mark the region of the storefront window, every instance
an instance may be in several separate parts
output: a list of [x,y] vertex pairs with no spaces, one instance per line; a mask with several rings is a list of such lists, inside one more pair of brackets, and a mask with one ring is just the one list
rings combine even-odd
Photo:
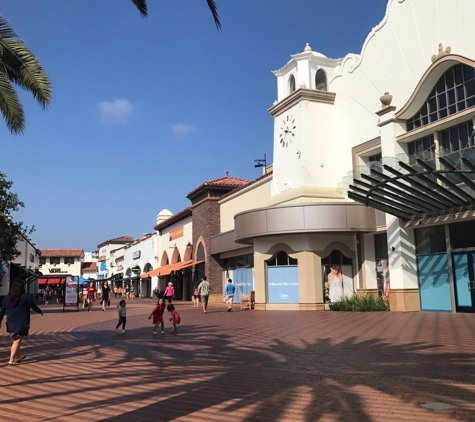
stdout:
[[354,292],[353,278],[352,259],[344,256],[339,250],[335,250],[330,253],[330,255],[322,259],[323,283],[324,281],[324,302],[326,303],[339,301],[343,297],[349,297],[353,296]]
[[473,235],[475,228],[475,220],[451,224],[449,227],[450,238],[452,250],[453,249],[470,248],[475,247],[475,238]]
[[445,231],[444,226],[436,226],[432,227],[422,228],[415,230],[416,248],[416,255],[424,255],[436,253],[441,253],[446,252],[446,242]]
[[377,284],[378,297],[384,298],[386,301],[389,300],[389,265],[388,256],[387,233],[380,234],[374,235],[375,253]]
[[268,303],[299,303],[299,285],[297,260],[290,257],[287,253],[280,251],[271,259],[267,263]]

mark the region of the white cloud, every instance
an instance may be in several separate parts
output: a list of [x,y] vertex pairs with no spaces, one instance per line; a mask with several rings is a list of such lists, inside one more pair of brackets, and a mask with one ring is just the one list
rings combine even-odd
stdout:
[[195,127],[191,125],[184,123],[178,123],[178,124],[170,126],[172,131],[176,136],[185,137],[189,135],[193,132],[195,131]]
[[104,122],[125,123],[133,111],[133,107],[129,101],[125,99],[117,99],[110,102],[105,101],[97,104],[96,107],[99,112],[100,121]]

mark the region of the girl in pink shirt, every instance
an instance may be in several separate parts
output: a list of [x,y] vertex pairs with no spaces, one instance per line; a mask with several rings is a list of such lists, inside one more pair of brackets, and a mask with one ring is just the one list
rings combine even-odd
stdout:
[[171,314],[170,322],[171,321],[173,321],[173,328],[171,332],[172,333],[177,334],[177,325],[180,324],[181,320],[180,315],[175,309],[175,308],[173,304],[169,304],[168,306],[167,304],[167,309]]

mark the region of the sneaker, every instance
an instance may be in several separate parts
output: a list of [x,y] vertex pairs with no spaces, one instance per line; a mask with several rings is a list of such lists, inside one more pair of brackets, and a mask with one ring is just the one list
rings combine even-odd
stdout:
[[153,331],[153,335],[157,335],[157,332],[155,331]]
[[227,311],[227,312],[231,312],[232,310],[230,307]]
[[162,331],[161,334],[164,335],[165,333],[165,331]]
[[20,364],[16,361],[10,361],[8,364],[8,366],[16,366]]

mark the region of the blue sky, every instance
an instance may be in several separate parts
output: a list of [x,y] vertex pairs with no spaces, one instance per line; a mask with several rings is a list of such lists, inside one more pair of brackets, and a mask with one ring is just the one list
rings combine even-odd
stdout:
[[56,0],[0,0],[0,11],[39,59],[52,81],[53,105],[45,112],[28,93],[20,93],[26,116],[26,132],[20,136],[13,136],[0,124],[1,153],[0,169],[14,184],[12,189],[26,205],[14,218],[36,228],[31,238],[38,248],[83,248],[87,251],[95,250],[100,242],[124,235],[138,237],[153,230],[157,213],[165,208],[175,213],[189,206],[186,194],[205,181],[221,177],[228,171],[231,176],[252,180],[260,175],[260,169],[254,168],[254,160],[267,154],[268,164],[272,163],[273,143],[273,120],[267,111],[276,99],[276,81],[271,72],[284,66],[293,54],[302,52],[307,41],[314,50],[332,58],[342,58],[348,53],[360,53],[366,36],[384,17],[387,1],[313,0],[216,0],[223,30],[217,31],[205,0],[160,1],[149,0],[149,18],[142,19],[130,0],[89,0],[64,2]]

